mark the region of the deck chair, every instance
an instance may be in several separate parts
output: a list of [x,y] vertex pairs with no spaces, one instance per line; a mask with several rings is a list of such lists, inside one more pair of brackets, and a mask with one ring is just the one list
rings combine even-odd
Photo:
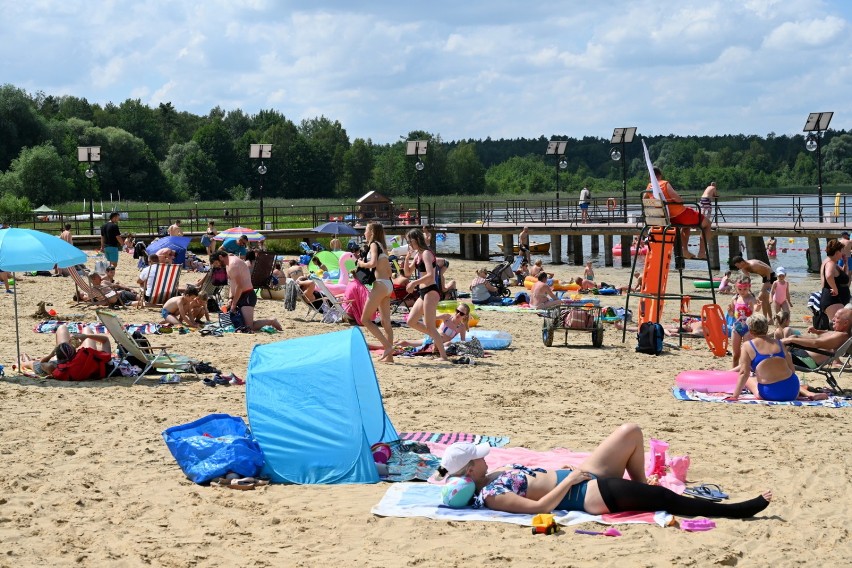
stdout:
[[275,254],[270,252],[258,251],[256,254],[256,258],[252,265],[251,278],[251,283],[254,290],[263,288],[270,289],[272,279],[272,275],[274,268]]
[[199,293],[205,293],[209,299],[211,298],[215,300],[217,304],[221,304],[221,291],[224,286],[216,286],[212,281],[213,272],[211,270],[206,273],[199,286]]
[[[78,271],[76,268],[72,267],[68,271],[75,285],[76,291],[75,298],[77,302],[73,305],[88,306],[108,306],[118,302],[118,295],[114,290],[106,294],[106,295],[91,285],[87,276]],[[89,300],[82,300],[84,294]]]
[[143,347],[128,333],[116,314],[106,310],[96,310],[96,314],[118,346],[124,348],[118,352],[123,354],[120,362],[114,368],[110,375],[117,372],[122,363],[131,357],[145,363],[144,369],[133,383],[135,385],[150,369],[175,371],[176,370],[186,371],[190,370],[198,377],[196,366],[200,361],[180,355],[175,355],[168,353],[167,348],[151,346]]
[[[306,296],[305,292],[297,282],[289,279],[288,284],[292,283],[295,286],[297,295],[308,308],[304,317],[305,321],[313,321],[318,317],[322,318],[324,313],[331,309],[331,303],[324,295],[320,294],[318,298],[311,299]],[[285,300],[286,302],[286,293]]]
[[[843,391],[838,384],[837,379],[846,369],[852,359],[852,336],[833,352],[811,348],[807,348],[807,351],[828,357],[821,364],[817,364],[809,357],[803,357],[796,351],[792,351],[794,367],[797,371],[805,373],[815,373],[823,376],[830,387],[834,390],[836,394],[842,395]],[[792,342],[789,347],[793,348],[804,349],[800,346]],[[835,366],[839,362],[841,366],[835,375]]]
[[[182,267],[176,264],[158,264],[151,269],[149,279],[154,279],[151,296],[146,305],[151,306],[161,306],[170,298],[177,295],[178,286]],[[141,298],[144,298],[146,292],[143,289]]]
[[323,311],[323,323],[338,323],[344,321],[348,321],[350,318],[344,306],[348,301],[342,300],[334,295],[328,288],[323,280],[315,275],[311,275],[310,278],[315,284],[316,288],[324,297],[324,302],[327,302],[328,308]]

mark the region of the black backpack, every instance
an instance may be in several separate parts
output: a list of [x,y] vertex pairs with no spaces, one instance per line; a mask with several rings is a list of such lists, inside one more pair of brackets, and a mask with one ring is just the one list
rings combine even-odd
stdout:
[[638,343],[636,348],[636,352],[655,355],[659,355],[663,349],[663,340],[664,334],[662,324],[651,322],[644,322],[640,327],[637,335]]

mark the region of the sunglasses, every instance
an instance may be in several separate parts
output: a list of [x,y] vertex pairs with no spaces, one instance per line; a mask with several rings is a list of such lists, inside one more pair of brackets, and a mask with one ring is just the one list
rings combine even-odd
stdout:
[[467,317],[469,314],[459,309],[457,309],[455,313],[464,317]]

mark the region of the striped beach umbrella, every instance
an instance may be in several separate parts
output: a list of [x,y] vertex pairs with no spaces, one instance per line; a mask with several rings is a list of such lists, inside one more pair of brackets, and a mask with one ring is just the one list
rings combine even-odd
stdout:
[[222,231],[212,239],[220,241],[231,238],[238,238],[242,235],[246,236],[250,242],[257,242],[265,240],[266,237],[254,229],[243,227],[233,227]]

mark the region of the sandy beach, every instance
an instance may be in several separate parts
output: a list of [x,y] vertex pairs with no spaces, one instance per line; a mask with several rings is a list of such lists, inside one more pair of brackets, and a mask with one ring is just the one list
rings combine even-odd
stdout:
[[[244,386],[211,388],[190,378],[172,386],[146,379],[131,388],[132,378],[74,384],[18,377],[10,370],[16,353],[12,295],[2,295],[0,307],[7,328],[0,332],[0,360],[8,375],[0,381],[0,452],[6,465],[0,503],[0,566],[444,566],[753,566],[848,565],[852,559],[849,534],[852,464],[849,426],[852,409],[680,402],[669,391],[681,369],[729,369],[731,358],[714,358],[703,339],[685,339],[685,350],[668,349],[658,357],[634,353],[635,336],[622,343],[621,333],[608,325],[602,349],[592,348],[589,334],[571,333],[566,347],[559,336],[551,349],[541,341],[541,319],[532,313],[481,311],[479,328],[511,331],[513,346],[471,366],[446,364],[432,358],[398,359],[394,365],[375,363],[387,411],[398,431],[456,431],[510,436],[510,445],[545,450],[558,446],[586,452],[623,421],[640,423],[647,436],[669,441],[671,454],[690,454],[689,481],[718,483],[736,500],[754,497],[765,489],[773,489],[775,498],[766,512],[746,521],[718,519],[715,531],[694,533],[648,525],[620,525],[621,538],[588,537],[568,531],[553,537],[533,537],[527,528],[501,523],[456,523],[417,518],[381,518],[370,514],[389,484],[336,486],[268,486],[245,492],[195,485],[185,478],[160,437],[163,429],[218,412],[246,417]],[[338,326],[303,321],[304,307],[288,313],[281,302],[259,301],[257,316],[279,318],[284,333],[203,337],[197,334],[153,336],[152,343],[167,342],[175,352],[197,357],[244,378],[252,345],[337,330]],[[32,332],[37,301],[50,301],[60,317],[95,321],[94,310],[68,307],[74,288],[71,279],[17,275],[21,351],[40,357],[52,349],[55,336]],[[816,277],[792,273],[793,325],[805,330],[806,295],[819,286]],[[453,259],[449,274],[466,291],[477,267],[497,264]],[[158,310],[129,308],[120,312],[124,323],[158,322]],[[626,285],[630,270],[595,267],[597,280]],[[137,278],[134,260],[122,254],[116,280],[129,285]],[[582,266],[548,266],[561,279],[582,274]],[[603,305],[624,306],[623,296],[602,298]],[[408,328],[397,328],[398,338],[420,338]],[[670,322],[678,306],[668,304],[665,311]],[[848,389],[852,375],[839,380]],[[184,274],[183,284],[197,277]],[[731,296],[720,297],[725,308]]]

